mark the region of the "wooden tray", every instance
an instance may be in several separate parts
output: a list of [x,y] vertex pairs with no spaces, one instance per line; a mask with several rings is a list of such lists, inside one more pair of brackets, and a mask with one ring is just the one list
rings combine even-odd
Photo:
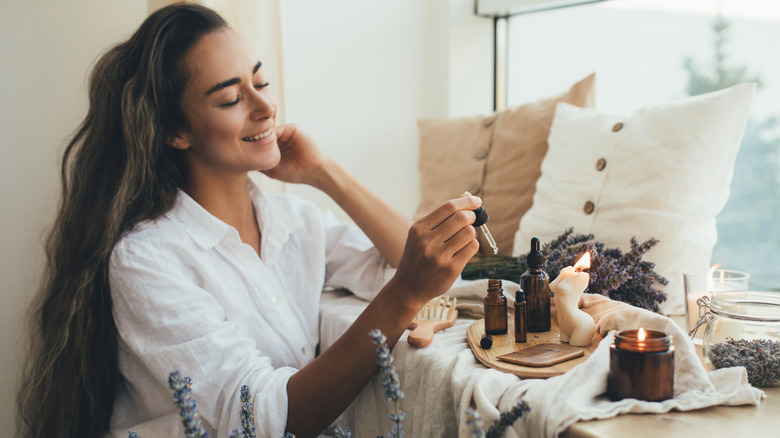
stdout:
[[509,332],[505,335],[493,335],[493,346],[487,350],[480,348],[480,340],[484,334],[484,319],[477,320],[467,329],[467,340],[474,354],[480,362],[489,367],[505,372],[511,373],[523,378],[546,378],[563,374],[586,360],[598,346],[598,342],[594,341],[587,347],[583,347],[584,351],[583,356],[547,367],[530,367],[518,365],[496,359],[501,355],[518,351],[540,344],[548,343],[561,344],[559,330],[556,319],[552,318],[550,331],[539,333],[527,332],[527,343],[514,343],[514,324],[513,315],[509,312],[508,317]]

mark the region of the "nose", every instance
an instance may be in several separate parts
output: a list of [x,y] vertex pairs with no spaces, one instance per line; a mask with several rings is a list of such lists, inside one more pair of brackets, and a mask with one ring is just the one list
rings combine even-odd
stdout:
[[276,106],[271,94],[266,87],[260,89],[256,89],[253,87],[251,92],[249,93],[251,106],[251,110],[250,117],[254,120],[261,120],[267,118],[272,118],[275,116]]

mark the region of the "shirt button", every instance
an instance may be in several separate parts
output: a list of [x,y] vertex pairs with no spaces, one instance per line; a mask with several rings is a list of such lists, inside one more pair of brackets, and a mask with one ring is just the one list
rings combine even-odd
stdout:
[[301,348],[301,352],[305,355],[309,354],[308,353],[308,348],[304,346],[304,347]]
[[606,159],[602,158],[599,158],[596,164],[596,168],[598,171],[602,171],[606,166]]
[[475,154],[474,158],[477,160],[483,160],[487,158],[488,154],[488,152],[486,148],[482,148]]
[[274,296],[273,298],[272,296],[272,301],[274,304],[278,304],[279,300],[280,299],[276,296]]
[[494,115],[489,117],[483,120],[484,121],[482,123],[485,128],[492,126],[498,116],[497,114]]
[[587,201],[584,205],[583,210],[585,213],[585,214],[589,215],[593,212],[595,208],[595,204],[593,202],[589,201]]
[[620,131],[623,127],[624,126],[622,122],[618,122],[612,127],[612,131],[615,132],[616,132]]

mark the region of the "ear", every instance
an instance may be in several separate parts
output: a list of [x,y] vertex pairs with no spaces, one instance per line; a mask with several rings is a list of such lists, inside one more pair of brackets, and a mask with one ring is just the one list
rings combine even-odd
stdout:
[[190,148],[191,144],[188,139],[188,135],[179,133],[180,134],[175,134],[169,135],[165,137],[165,142],[167,145],[180,150],[185,150]]

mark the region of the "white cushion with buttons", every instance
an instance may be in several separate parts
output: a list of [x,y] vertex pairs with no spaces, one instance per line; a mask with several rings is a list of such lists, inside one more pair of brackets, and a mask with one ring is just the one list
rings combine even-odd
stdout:
[[670,282],[664,289],[669,298],[660,308],[666,314],[681,314],[683,310],[682,272],[706,272],[717,237],[715,219],[728,200],[734,162],[746,124],[756,85],[751,83],[646,108],[627,114],[612,114],[562,103],[558,104],[548,140],[549,148],[541,166],[531,209],[521,219],[514,243],[514,256],[528,249],[531,237],[539,237],[542,242],[549,242],[571,226],[578,235],[591,233],[608,247],[630,248],[630,238],[634,236],[641,242],[653,237],[660,241],[644,258],[656,264],[656,271]]

